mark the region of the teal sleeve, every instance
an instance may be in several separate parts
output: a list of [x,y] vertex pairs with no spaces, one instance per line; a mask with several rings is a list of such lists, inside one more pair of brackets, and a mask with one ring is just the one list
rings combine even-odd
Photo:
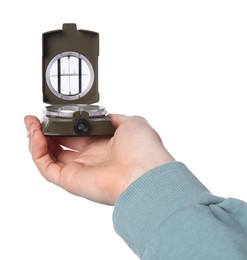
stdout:
[[247,204],[242,201],[230,198],[226,199],[212,195],[207,189],[190,171],[183,163],[177,162],[172,162],[153,169],[141,177],[129,186],[116,202],[113,214],[114,229],[124,240],[133,251],[143,260],[158,260],[162,259],[171,260],[202,260],[206,259],[229,260],[247,260]]

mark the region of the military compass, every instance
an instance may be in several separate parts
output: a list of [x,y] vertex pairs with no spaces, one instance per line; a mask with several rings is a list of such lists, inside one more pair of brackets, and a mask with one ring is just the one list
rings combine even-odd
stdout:
[[99,44],[99,33],[86,30],[77,30],[76,24],[63,24],[62,30],[57,30],[43,33],[42,38],[43,55],[42,59],[43,93],[43,102],[50,104],[43,110],[43,116],[41,121],[43,134],[50,136],[86,136],[113,135],[115,130],[110,120],[104,107],[94,104],[99,101],[98,82],[98,66]]

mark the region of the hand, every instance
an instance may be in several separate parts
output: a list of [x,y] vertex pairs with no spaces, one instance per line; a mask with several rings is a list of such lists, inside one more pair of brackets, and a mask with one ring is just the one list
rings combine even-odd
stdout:
[[134,181],[150,169],[174,160],[164,147],[160,138],[144,118],[136,116],[129,117],[122,115],[112,115],[110,116],[116,131],[113,137],[45,137],[42,132],[39,120],[33,116],[25,116],[25,123],[28,131],[29,141],[29,147],[33,160],[43,177],[49,181],[61,187],[71,193],[88,199],[100,203],[113,205],[124,190]]

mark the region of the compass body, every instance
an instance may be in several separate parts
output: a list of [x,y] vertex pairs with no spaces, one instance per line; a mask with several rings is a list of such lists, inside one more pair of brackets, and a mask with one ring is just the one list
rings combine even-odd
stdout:
[[42,59],[43,102],[51,104],[44,109],[42,120],[42,130],[45,135],[57,136],[61,135],[66,136],[91,135],[112,135],[114,131],[111,121],[107,116],[107,112],[103,106],[91,105],[99,101],[98,82],[98,66],[99,44],[99,33],[86,30],[77,30],[76,24],[64,24],[62,30],[51,31],[43,34],[42,39],[43,54]]

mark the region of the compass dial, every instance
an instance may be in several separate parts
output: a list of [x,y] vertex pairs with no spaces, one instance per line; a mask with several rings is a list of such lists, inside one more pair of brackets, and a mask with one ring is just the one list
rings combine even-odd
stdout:
[[92,87],[94,80],[94,71],[92,66],[89,60],[83,55],[73,51],[67,51],[59,54],[54,57],[50,62],[47,67],[46,74],[46,81],[48,86],[52,93],[61,99],[68,100],[74,100],[78,99],[82,97],[88,93]]
[[107,112],[103,106],[92,105],[78,104],[76,105],[64,105],[62,106],[58,105],[48,106],[46,107],[44,112],[46,116],[62,118],[72,118],[74,113],[78,111],[83,112],[81,111],[86,111],[88,114],[90,118],[105,116]]

